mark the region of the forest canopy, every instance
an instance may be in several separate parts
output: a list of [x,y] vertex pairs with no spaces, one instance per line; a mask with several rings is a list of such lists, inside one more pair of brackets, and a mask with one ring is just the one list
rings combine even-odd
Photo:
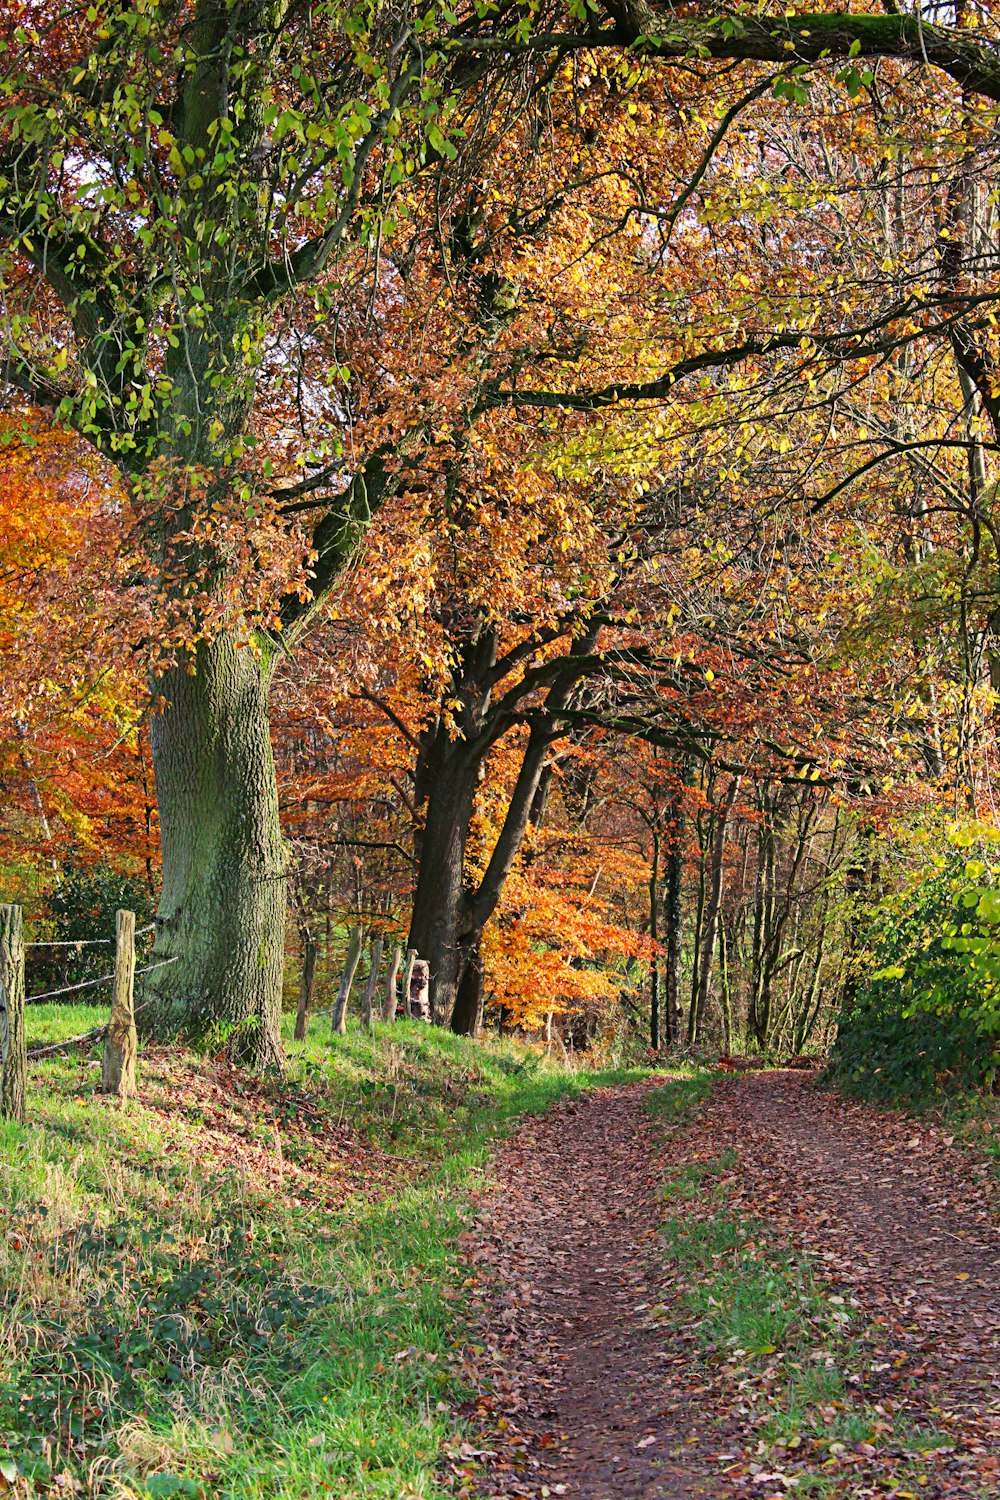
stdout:
[[374,969],[398,947],[428,964],[432,1018],[470,1035],[494,1025],[584,1049],[596,1041],[789,1055],[825,1048],[842,1019],[841,1067],[860,1085],[889,1033],[921,1059],[921,1086],[991,1078],[996,1062],[994,776],[1000,663],[996,476],[1000,421],[999,60],[992,4],[852,9],[582,4],[358,5],[290,0],[150,0],[77,6],[20,0],[0,15],[0,257],[3,486],[0,492],[0,879],[39,930],[63,932],[71,888],[105,924],[116,899],[156,915],[141,1027],[150,1036],[224,1041],[234,1061],[281,1063],[280,1010],[331,1003],[358,928]]

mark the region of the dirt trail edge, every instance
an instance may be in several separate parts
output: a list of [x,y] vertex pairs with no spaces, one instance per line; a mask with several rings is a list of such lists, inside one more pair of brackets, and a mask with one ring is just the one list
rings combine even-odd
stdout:
[[491,1391],[480,1400],[478,1417],[484,1428],[503,1422],[501,1441],[491,1456],[489,1494],[508,1496],[567,1495],[583,1500],[694,1499],[712,1494],[707,1478],[673,1453],[689,1434],[669,1404],[663,1333],[645,1319],[656,1297],[657,1241],[657,1187],[662,1177],[642,1101],[649,1084],[594,1091],[524,1124],[495,1159],[495,1185],[471,1240],[478,1257],[493,1264],[498,1293],[486,1334]]
[[[476,1494],[597,1500],[707,1500],[785,1492],[780,1485],[760,1489],[762,1464],[722,1462],[755,1451],[758,1423],[722,1359],[707,1369],[695,1354],[689,1332],[673,1332],[652,1316],[655,1305],[670,1300],[657,1233],[657,1194],[665,1162],[642,1102],[650,1084],[595,1091],[524,1124],[496,1154],[493,1186],[467,1242],[471,1260],[487,1265],[488,1304],[468,1372],[480,1391],[471,1423],[480,1441],[464,1445],[463,1456],[483,1462],[488,1477]],[[721,1080],[697,1122],[665,1149],[681,1162],[735,1153],[733,1209],[766,1221],[769,1241],[809,1255],[826,1284],[850,1293],[866,1329],[868,1398],[917,1421],[944,1422],[951,1444],[927,1465],[920,1496],[1000,1496],[1000,1229],[990,1177],[933,1128],[850,1104],[816,1089],[811,1078],[777,1073]],[[876,1450],[861,1442],[823,1472],[831,1495],[911,1494],[871,1471]]]

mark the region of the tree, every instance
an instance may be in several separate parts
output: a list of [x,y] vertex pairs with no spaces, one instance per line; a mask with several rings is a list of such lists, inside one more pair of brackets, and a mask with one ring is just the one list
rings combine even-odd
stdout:
[[[282,421],[310,408],[339,430],[349,400],[337,338],[378,296],[388,236],[404,259],[406,214],[420,210],[420,171],[436,172],[427,222],[470,222],[467,188],[512,121],[524,121],[537,156],[530,105],[567,88],[559,69],[571,58],[611,55],[605,77],[640,64],[654,77],[702,58],[773,63],[792,98],[807,92],[798,69],[847,61],[846,86],[866,86],[854,57],[930,62],[968,91],[1000,98],[1000,71],[991,46],[963,29],[926,25],[919,16],[814,14],[732,20],[728,14],[684,19],[643,6],[525,16],[502,7],[455,12],[443,5],[412,14],[270,0],[175,0],[155,8],[113,0],[80,14],[51,1],[4,17],[5,91],[0,133],[0,226],[11,293],[3,366],[5,379],[74,427],[114,464],[128,490],[138,573],[149,580],[149,635],[159,646],[152,742],[164,859],[157,954],[176,959],[149,984],[158,1030],[230,1030],[232,1055],[259,1065],[275,1060],[287,875],[268,727],[268,701],[276,654],[302,634],[407,460],[405,435],[463,404],[461,390],[391,418],[372,412],[366,447],[348,457],[332,436],[288,454]],[[604,385],[546,390],[494,385],[478,405],[599,410],[626,398],[660,399],[680,377],[801,343],[802,326],[721,334],[717,324],[698,347],[651,375],[621,368]],[[320,350],[334,375],[313,389],[285,380],[296,346]],[[841,322],[809,335],[826,351],[857,352],[858,335]]]

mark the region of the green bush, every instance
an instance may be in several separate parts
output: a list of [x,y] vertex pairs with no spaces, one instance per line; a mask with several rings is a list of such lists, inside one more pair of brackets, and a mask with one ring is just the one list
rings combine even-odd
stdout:
[[[100,938],[114,940],[116,909],[134,910],[137,928],[142,929],[151,924],[157,902],[144,877],[113,868],[104,862],[86,863],[72,853],[60,864],[59,883],[47,896],[45,929],[29,935],[65,944]],[[87,981],[107,973],[114,962],[112,941],[100,946],[29,948],[25,968],[29,995]],[[148,950],[149,939],[140,945],[140,954]]]
[[971,835],[956,833],[946,854],[920,873],[912,885],[885,898],[869,914],[863,952],[856,968],[854,988],[838,1017],[838,1036],[830,1056],[828,1077],[846,1091],[891,1102],[925,1105],[945,1093],[990,1086],[996,1078],[1000,1037],[1000,888],[988,858],[997,835],[976,829],[977,858],[970,858]]

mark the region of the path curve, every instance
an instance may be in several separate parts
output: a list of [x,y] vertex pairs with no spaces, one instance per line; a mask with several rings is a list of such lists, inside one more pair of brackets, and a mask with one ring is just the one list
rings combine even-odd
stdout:
[[[648,1316],[662,1294],[656,1196],[665,1163],[643,1105],[647,1084],[591,1092],[527,1122],[497,1152],[493,1189],[470,1239],[473,1257],[489,1267],[480,1356],[469,1369],[481,1389],[473,1418],[491,1497],[563,1495],[572,1500],[707,1500],[762,1491],[719,1472],[717,1450],[740,1445],[739,1405],[703,1371],[691,1377],[684,1344]],[[695,1125],[686,1129],[676,1149],[700,1161],[735,1152],[733,1206],[766,1221],[777,1239],[811,1254],[824,1281],[848,1291],[891,1354],[884,1387],[919,1420],[948,1407],[956,1422],[955,1480],[927,1495],[1000,1495],[1000,1367],[1000,1232],[988,1176],[943,1136],[904,1118],[877,1113],[816,1089],[809,1075],[762,1073],[722,1079]]]

